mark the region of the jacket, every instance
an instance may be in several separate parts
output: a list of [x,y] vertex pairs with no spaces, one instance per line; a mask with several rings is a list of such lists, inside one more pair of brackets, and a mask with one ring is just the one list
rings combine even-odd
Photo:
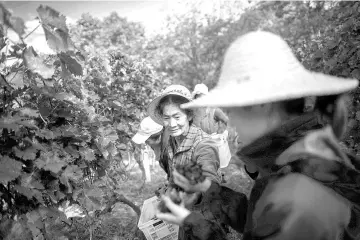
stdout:
[[[172,136],[170,136],[168,144],[166,148],[169,161],[168,163],[169,169],[169,184],[173,185],[173,177],[172,170],[178,165],[185,165],[194,162],[198,163],[201,167],[205,176],[209,178],[213,183],[220,183],[220,178],[217,173],[220,163],[217,145],[203,130],[193,124],[190,125],[188,133],[178,147]],[[222,235],[226,235],[226,233],[219,218],[210,212],[209,206],[205,203],[204,199],[206,199],[206,194],[200,193],[193,193],[198,195],[197,202],[190,207],[190,210],[195,212],[211,223],[219,227]],[[179,232],[179,239],[184,240],[188,240],[193,238],[190,232],[185,232],[183,228],[180,227]]]
[[[360,160],[342,151],[330,126],[322,127],[316,116],[307,115],[293,122],[287,123],[276,131],[260,139],[237,153],[246,163],[255,164],[261,171],[260,177],[256,180],[248,200],[243,194],[232,191],[230,195],[237,199],[237,203],[220,204],[220,207],[213,207],[210,211],[218,213],[236,230],[243,233],[243,240],[260,239],[283,240],[291,239],[300,240],[310,239],[315,240],[355,240],[360,239]],[[185,220],[183,228],[190,232],[194,239],[200,240],[211,239],[222,239],[216,235],[222,231],[217,226],[205,220],[198,213],[191,213]],[[227,200],[222,197],[225,188],[214,183],[206,194],[223,202]]]

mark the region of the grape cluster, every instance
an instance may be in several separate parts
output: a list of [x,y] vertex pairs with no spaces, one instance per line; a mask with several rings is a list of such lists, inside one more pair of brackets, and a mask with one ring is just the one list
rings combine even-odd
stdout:
[[206,177],[203,174],[203,173],[202,169],[200,165],[194,162],[191,163],[186,165],[180,165],[176,166],[176,170],[182,175],[186,177],[192,185],[203,182],[204,181]]
[[[189,180],[190,184],[195,185],[195,184],[203,182],[206,178],[203,174],[203,172],[201,166],[194,162],[191,163],[186,165],[179,165],[175,167],[178,172]],[[184,191],[183,189],[173,183],[168,185],[164,190],[164,188],[160,188],[154,192],[159,197],[164,194],[168,196],[175,204],[179,204],[181,203],[181,199],[179,193]],[[158,206],[159,210],[164,213],[170,212],[163,201],[161,201]]]
[[[181,199],[179,193],[180,192],[174,189],[172,189],[165,194],[170,197],[170,198],[175,204],[179,204],[181,203]],[[166,206],[163,200],[161,200],[158,206],[159,211],[163,213],[167,213],[171,212]]]

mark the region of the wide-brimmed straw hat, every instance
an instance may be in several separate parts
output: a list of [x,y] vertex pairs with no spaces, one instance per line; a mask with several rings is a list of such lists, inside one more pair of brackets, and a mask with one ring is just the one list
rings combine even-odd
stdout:
[[356,88],[358,85],[358,80],[354,79],[346,79],[342,78],[309,71],[299,62],[286,42],[279,36],[269,32],[259,31],[255,31],[244,35],[240,37],[230,45],[225,55],[218,84],[217,86],[206,95],[190,102],[182,105],[183,108],[210,107],[237,107],[248,106],[284,100],[293,99],[311,96],[320,96],[340,94]]
[[157,109],[159,102],[165,97],[171,95],[175,95],[180,96],[184,98],[188,101],[191,101],[192,99],[190,91],[185,87],[181,85],[171,85],[161,92],[161,94],[151,101],[148,107],[148,113],[151,118],[157,123],[163,125],[162,117],[161,116]]
[[137,144],[144,144],[147,139],[151,136],[162,131],[163,127],[164,126],[160,125],[154,121],[149,117],[146,117],[141,121],[139,130],[137,132],[133,137],[132,140],[134,142]]

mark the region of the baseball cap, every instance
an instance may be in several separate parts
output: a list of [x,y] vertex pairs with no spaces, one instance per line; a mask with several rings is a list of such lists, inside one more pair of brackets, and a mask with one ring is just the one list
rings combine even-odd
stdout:
[[144,144],[145,142],[150,136],[160,132],[163,128],[163,126],[158,124],[149,117],[147,117],[143,119],[140,124],[140,128],[134,136],[133,135],[132,141],[137,144]]

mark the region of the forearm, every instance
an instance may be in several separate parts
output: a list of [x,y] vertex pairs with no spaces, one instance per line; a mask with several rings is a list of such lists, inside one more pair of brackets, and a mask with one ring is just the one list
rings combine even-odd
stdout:
[[220,178],[217,172],[219,168],[220,164],[219,156],[217,147],[213,140],[209,139],[205,141],[198,144],[195,151],[194,160],[201,166],[203,175],[207,177],[209,180],[214,181],[218,183],[220,183]]
[[227,116],[225,114],[221,109],[216,109],[214,115],[215,120],[220,121],[227,125],[227,124],[229,120]]

